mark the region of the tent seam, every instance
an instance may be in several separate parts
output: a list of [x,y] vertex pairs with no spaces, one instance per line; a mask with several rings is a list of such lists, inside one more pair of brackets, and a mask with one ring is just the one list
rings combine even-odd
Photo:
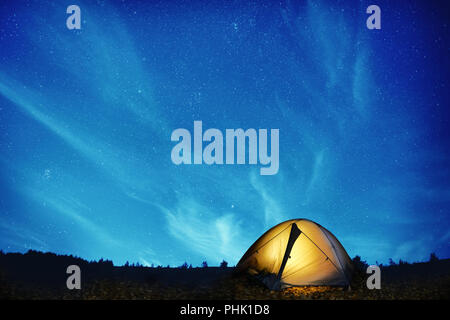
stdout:
[[334,245],[331,240],[330,240],[328,236],[322,229],[323,228],[319,228],[320,230],[325,236],[331,245],[341,268],[341,272],[344,276],[347,281],[347,283],[351,283],[350,282],[345,272],[344,273],[344,268],[337,253],[336,254],[336,249]]
[[290,224],[285,228],[277,234],[267,241],[262,245],[253,251],[249,253],[247,258],[244,261],[246,260],[253,254],[262,248],[271,241],[277,237],[288,228],[291,226],[292,226],[293,223]]
[[[318,249],[327,257],[327,261],[328,259],[336,269],[338,272],[342,272],[342,270],[339,270],[339,269],[335,264],[323,250],[310,238],[307,234],[302,231],[302,232]],[[344,273],[345,278],[347,279],[347,278]]]

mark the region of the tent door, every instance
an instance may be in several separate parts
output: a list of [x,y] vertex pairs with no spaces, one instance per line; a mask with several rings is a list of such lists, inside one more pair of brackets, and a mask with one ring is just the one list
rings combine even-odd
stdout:
[[301,234],[301,230],[297,227],[296,223],[292,223],[291,231],[283,259],[277,276],[277,280],[280,280],[286,264],[288,259],[289,259],[292,248],[296,240],[299,236]]

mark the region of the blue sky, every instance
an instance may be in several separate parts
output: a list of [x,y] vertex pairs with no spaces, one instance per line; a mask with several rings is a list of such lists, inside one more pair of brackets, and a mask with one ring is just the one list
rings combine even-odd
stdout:
[[[378,1],[382,11],[382,30],[367,30],[365,8],[373,3],[362,1],[237,2],[131,1],[80,1],[82,30],[68,30],[65,23],[68,1],[17,1],[0,3],[0,248],[7,252],[32,249],[77,255],[87,259],[109,258],[116,264],[132,261],[144,264],[180,265],[185,261],[197,266],[205,259],[212,265],[224,259],[235,265],[247,248],[269,227],[291,218],[307,218],[320,223],[336,235],[351,256],[360,255],[370,263],[401,259],[411,261],[426,260],[433,251],[440,257],[450,257],[450,163],[448,57],[449,49],[448,16],[441,8],[413,1],[404,2]],[[179,127],[193,131],[193,121],[202,120],[204,128],[280,129],[280,163],[277,175],[261,177],[258,165],[174,165],[171,160],[171,132]]]

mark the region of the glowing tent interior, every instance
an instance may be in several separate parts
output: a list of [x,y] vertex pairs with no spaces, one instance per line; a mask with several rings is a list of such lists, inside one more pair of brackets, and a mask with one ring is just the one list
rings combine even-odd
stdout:
[[250,247],[237,264],[237,270],[257,275],[269,289],[277,290],[292,286],[313,285],[342,286],[349,286],[352,270],[352,263],[345,249],[332,233],[320,225],[312,221],[304,219],[296,219],[283,222],[275,226],[266,232]]

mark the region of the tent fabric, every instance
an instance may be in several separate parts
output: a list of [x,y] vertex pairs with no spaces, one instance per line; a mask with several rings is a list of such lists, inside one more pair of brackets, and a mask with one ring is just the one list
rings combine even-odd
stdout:
[[[349,286],[352,269],[352,263],[345,249],[332,233],[317,223],[306,219],[295,219],[286,221],[275,226],[262,235],[247,251],[237,264],[237,269],[259,276],[264,283],[271,289],[281,289],[293,286],[314,285]],[[300,235],[297,230],[292,237],[293,228],[298,228]]]

